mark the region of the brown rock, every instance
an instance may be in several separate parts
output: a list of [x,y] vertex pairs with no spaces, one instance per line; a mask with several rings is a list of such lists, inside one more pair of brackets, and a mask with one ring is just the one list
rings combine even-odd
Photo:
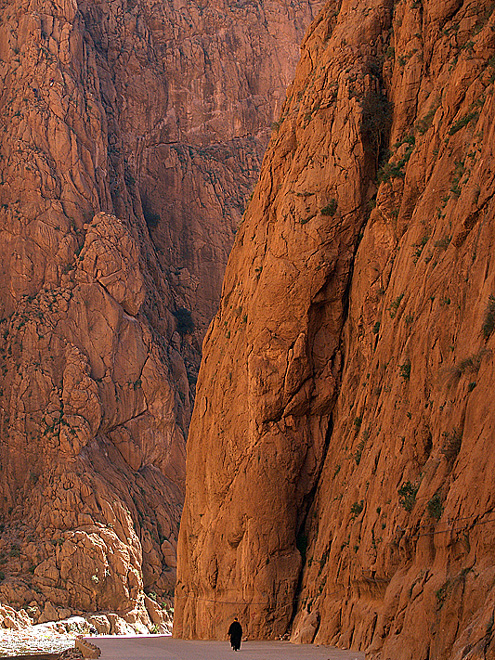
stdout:
[[31,620],[28,614],[23,610],[16,610],[6,605],[0,605],[0,628],[12,629],[17,630],[24,628],[31,625]]
[[303,46],[302,58],[229,262],[220,309],[207,336],[188,445],[186,500],[178,545],[175,635],[218,639],[232,614],[242,617],[249,636],[270,638],[292,632],[292,638],[362,649],[375,659],[490,657],[493,641],[493,459],[491,450],[493,318],[493,139],[495,110],[493,104],[494,11],[491,3],[451,2],[394,3],[343,1],[337,16],[331,2],[321,13]]
[[59,619],[58,611],[51,602],[47,602],[39,619],[37,623],[45,623],[51,621],[55,621]]
[[0,4],[0,106],[5,130],[0,132],[0,370],[3,378],[0,387],[0,505],[6,554],[0,600],[19,607],[32,602],[43,612],[107,610],[124,615],[135,610],[146,588],[164,596],[173,592],[176,573],[174,552],[184,491],[185,448],[203,332],[217,305],[224,266],[245,202],[257,174],[271,124],[298,57],[298,42],[319,3],[272,0],[234,5],[225,1],[176,7],[164,2],[40,0],[34,4],[16,0]]

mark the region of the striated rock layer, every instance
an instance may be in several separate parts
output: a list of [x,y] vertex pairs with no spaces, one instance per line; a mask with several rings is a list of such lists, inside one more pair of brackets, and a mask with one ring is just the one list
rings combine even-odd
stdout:
[[326,4],[303,44],[302,57],[227,267],[220,309],[207,335],[188,444],[186,499],[179,539],[179,567],[174,628],[176,636],[209,638],[223,636],[231,616],[238,615],[249,636],[271,638],[290,633],[293,641],[323,643],[366,650],[371,659],[434,660],[487,658],[495,656],[494,456],[492,452],[495,306],[494,234],[495,2],[469,0],[346,0]]
[[162,624],[158,605],[142,595],[144,589],[166,603],[175,583],[177,534],[184,491],[184,447],[199,360],[199,340],[217,302],[222,273],[244,200],[256,175],[272,118],[295,65],[303,26],[309,24],[315,4],[302,0],[256,2],[229,6],[225,3],[172,3],[147,0],[1,0],[0,5],[0,75],[1,79],[0,184],[0,439],[0,602],[26,607],[35,621],[70,615],[71,611],[108,610],[125,614],[129,623]]

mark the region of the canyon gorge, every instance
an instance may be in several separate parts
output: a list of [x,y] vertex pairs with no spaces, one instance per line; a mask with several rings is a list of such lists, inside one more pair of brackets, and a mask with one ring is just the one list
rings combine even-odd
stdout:
[[256,180],[273,121],[279,112],[299,57],[299,44],[320,3],[298,0],[251,2],[177,2],[146,0],[0,0],[0,74],[1,78],[0,183],[0,365],[2,376],[0,391],[0,614],[4,625],[58,619],[80,612],[107,612],[109,616],[92,620],[101,632],[168,628],[176,575],[176,545],[184,491],[185,447],[204,332],[217,307],[225,264],[247,199]]
[[495,1],[489,0],[194,0],[0,0],[0,234],[0,473],[0,621],[7,627],[86,613],[100,632],[168,631],[173,603],[175,637],[223,640],[232,616],[239,616],[248,638],[282,639],[362,650],[370,660],[488,660],[495,657],[495,458],[492,447],[495,327],[494,202]]
[[256,189],[237,234],[226,272],[219,310],[206,336],[188,442],[185,502],[179,536],[174,635],[220,639],[234,614],[243,622],[248,637],[280,638],[365,650],[367,658],[385,660],[475,660],[495,657],[495,508],[492,393],[495,318],[494,221],[494,160],[495,2],[462,0],[344,0],[327,3],[306,34],[298,67],[267,150]]

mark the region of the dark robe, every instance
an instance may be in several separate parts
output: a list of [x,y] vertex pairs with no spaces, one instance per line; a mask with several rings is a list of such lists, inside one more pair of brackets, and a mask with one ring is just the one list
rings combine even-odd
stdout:
[[230,643],[234,651],[239,650],[241,645],[242,632],[242,628],[240,623],[236,620],[234,620],[229,627],[228,634],[230,638]]

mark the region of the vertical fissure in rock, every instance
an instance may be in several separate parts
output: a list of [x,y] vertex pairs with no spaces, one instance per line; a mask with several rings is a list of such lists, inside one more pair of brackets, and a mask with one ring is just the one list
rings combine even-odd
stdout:
[[287,627],[287,631],[290,631],[299,608],[299,604],[306,564],[306,552],[309,541],[308,518],[311,512],[320,481],[321,476],[325,462],[333,430],[333,416],[331,415],[329,420],[325,438],[325,443],[322,454],[322,457],[314,483],[310,491],[304,498],[301,508],[301,520],[297,531],[296,542],[296,546],[301,555],[302,562],[294,595],[293,612]]

